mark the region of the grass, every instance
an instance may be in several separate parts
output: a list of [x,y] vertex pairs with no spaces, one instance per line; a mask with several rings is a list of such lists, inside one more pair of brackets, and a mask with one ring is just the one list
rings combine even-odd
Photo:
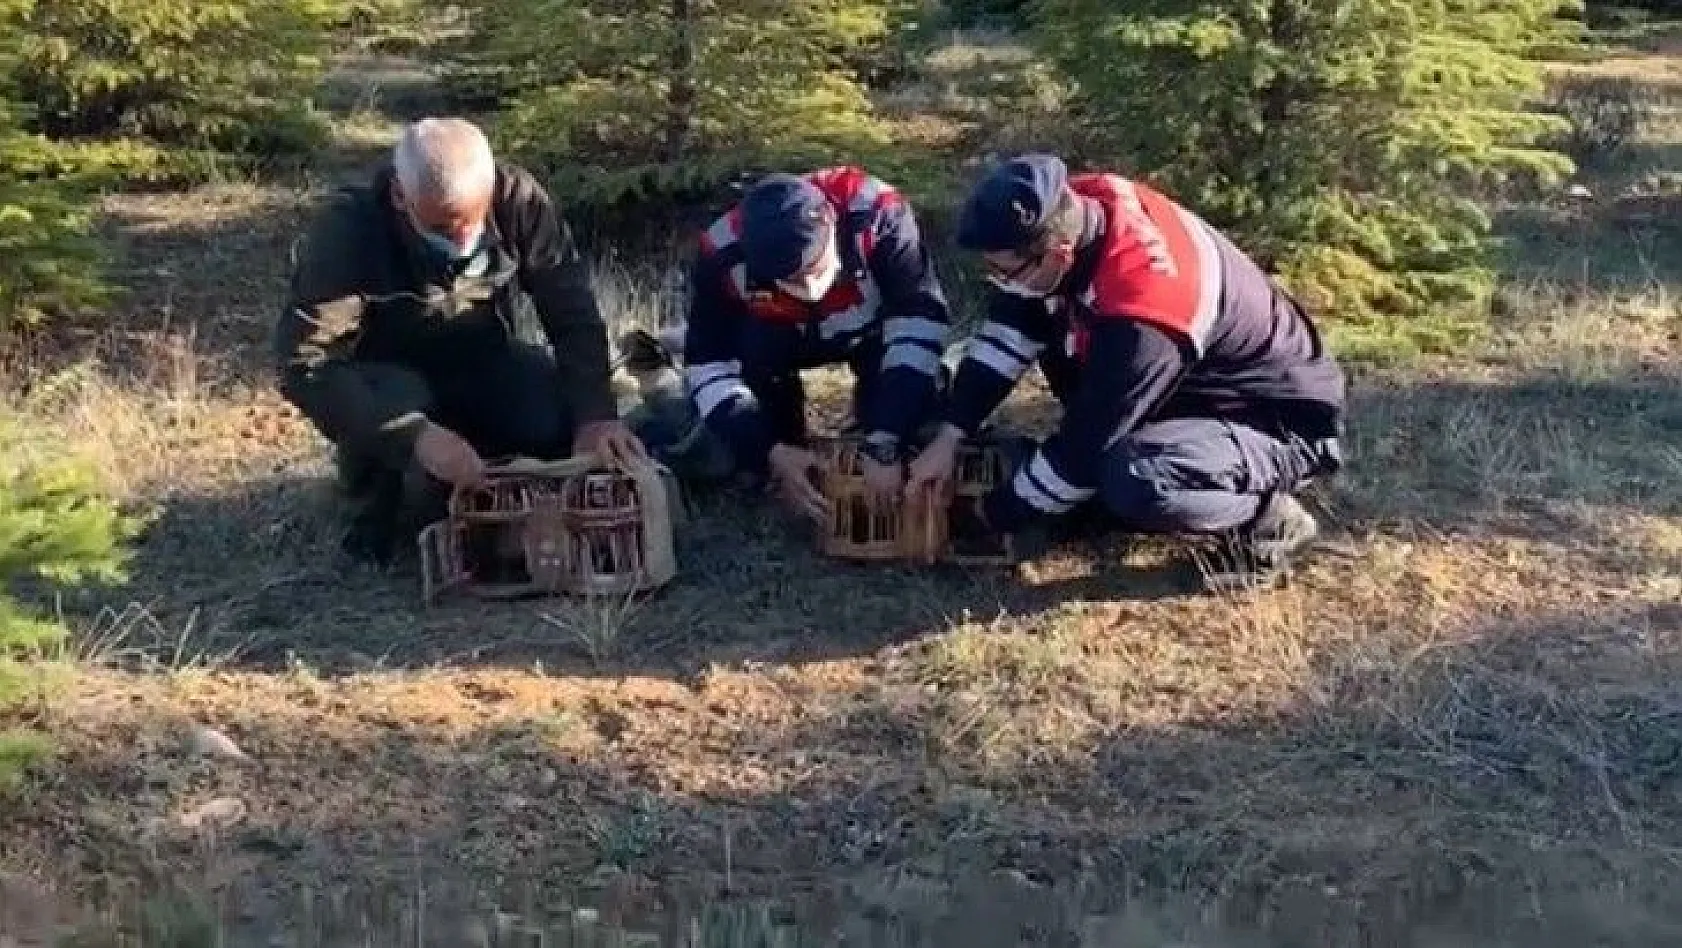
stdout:
[[569,639],[582,646],[593,661],[601,662],[613,656],[630,615],[641,606],[633,593],[622,596],[591,596],[576,604],[570,604],[567,608],[540,612],[539,616],[543,622],[566,634]]
[[[518,928],[598,944],[671,944],[698,925],[704,944],[798,944],[820,929],[883,945],[1063,943],[1108,944],[1638,945],[1676,939],[1682,656],[1682,382],[1675,370],[1682,309],[1664,260],[1675,229],[1597,205],[1509,215],[1513,275],[1489,337],[1453,357],[1355,369],[1349,474],[1308,497],[1341,548],[1276,588],[1198,594],[1199,552],[1174,543],[1116,541],[1056,548],[1015,574],[857,568],[821,561],[806,535],[769,505],[701,495],[679,540],[680,580],[648,602],[420,606],[413,572],[348,569],[333,554],[339,519],[322,442],[275,398],[261,361],[293,228],[329,182],[219,184],[189,194],[112,197],[106,214],[132,294],[111,332],[32,355],[32,385],[7,392],[5,409],[95,459],[112,490],[154,516],[126,589],[69,604],[82,672],[41,720],[59,737],[54,760],[0,820],[0,867],[35,880],[39,902],[95,908],[183,936],[147,944],[267,943],[280,931],[304,943],[510,943]],[[663,264],[601,260],[603,302],[614,323],[657,324],[670,302]],[[225,733],[253,760],[245,766],[206,761],[186,751],[183,736],[204,725]],[[1018,64],[972,36],[936,58],[955,73]],[[221,799],[240,802],[243,820],[211,838],[181,818]],[[1638,139],[1657,148],[1682,129],[1655,107]],[[1045,414],[1032,392],[1006,406],[1025,425]],[[370,110],[346,134],[353,143],[383,134]],[[1614,195],[1631,177],[1619,166],[1589,184]]]

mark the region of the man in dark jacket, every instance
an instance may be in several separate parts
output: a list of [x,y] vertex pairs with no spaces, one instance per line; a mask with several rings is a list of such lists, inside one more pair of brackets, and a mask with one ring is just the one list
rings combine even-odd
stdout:
[[803,174],[771,174],[752,185],[739,204],[716,221],[702,237],[690,280],[690,304],[682,346],[687,390],[706,431],[725,445],[737,472],[768,475],[802,513],[821,519],[825,502],[809,478],[819,462],[805,446],[807,431],[801,369],[846,363],[854,374],[853,422],[864,444],[866,480],[880,493],[897,494],[903,486],[905,454],[920,430],[935,418],[941,363],[950,323],[948,304],[911,208],[897,190],[858,167],[838,166]]
[[1059,427],[975,512],[987,529],[1008,535],[1035,518],[1094,508],[1126,530],[1227,535],[1246,546],[1256,568],[1273,571],[1315,539],[1318,525],[1291,493],[1310,478],[1338,470],[1345,380],[1302,307],[1232,243],[1193,213],[1144,184],[1109,174],[1070,175],[1058,157],[1031,154],[1002,164],[976,187],[960,214],[958,244],[980,254],[993,289],[988,320],[970,341],[952,387],[944,428],[912,466],[908,489],[921,491],[951,475],[957,443],[974,433],[1036,361],[1064,410]]
[[[589,451],[619,463],[641,456],[644,448],[617,418],[605,331],[585,264],[547,193],[527,171],[494,159],[482,131],[462,119],[427,119],[406,127],[389,164],[366,186],[346,190],[317,219],[296,268],[275,339],[281,391],[337,448],[346,484],[366,501],[346,538],[345,549],[359,559],[388,562],[401,538],[405,499],[480,480],[488,459],[520,455],[551,459]],[[548,348],[520,328],[527,303],[534,309]]]

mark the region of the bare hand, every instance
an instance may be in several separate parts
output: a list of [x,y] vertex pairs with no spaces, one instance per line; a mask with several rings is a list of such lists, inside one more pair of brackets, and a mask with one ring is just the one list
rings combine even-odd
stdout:
[[955,475],[957,452],[962,436],[962,430],[947,424],[909,466],[907,494],[914,495],[920,492],[937,492]]
[[861,467],[868,490],[877,499],[895,498],[899,496],[904,482],[904,466],[898,463],[888,464],[881,464],[867,457],[861,457]]
[[580,425],[575,441],[575,454],[593,454],[604,462],[623,470],[648,460],[646,448],[622,420],[603,420]]
[[768,458],[771,477],[780,489],[786,502],[798,513],[819,523],[826,522],[831,507],[819,488],[817,479],[821,477],[823,467],[817,456],[809,450],[785,444],[777,444],[772,449]]
[[439,480],[460,487],[472,486],[484,480],[485,463],[471,444],[454,432],[435,423],[428,422],[417,438],[414,447],[414,456],[423,469]]

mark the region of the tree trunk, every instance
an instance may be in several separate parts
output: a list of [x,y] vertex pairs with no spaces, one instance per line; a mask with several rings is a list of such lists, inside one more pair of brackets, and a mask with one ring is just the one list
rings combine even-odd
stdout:
[[668,96],[664,147],[665,159],[669,162],[680,160],[688,151],[693,128],[693,111],[695,99],[694,72],[695,13],[692,0],[671,0],[670,12],[673,38],[670,62],[671,75]]
[[[1258,164],[1255,179],[1259,191],[1265,195],[1272,190],[1277,170],[1261,159],[1265,153],[1270,136],[1288,120],[1291,107],[1297,100],[1302,91],[1295,77],[1281,72],[1274,75],[1268,85],[1259,91],[1262,126],[1260,133],[1251,143],[1251,160]],[[1267,21],[1268,38],[1278,49],[1298,50],[1302,43],[1301,26],[1294,0],[1272,0]]]
[[[1269,21],[1270,40],[1278,47],[1288,50],[1299,49],[1302,42],[1300,23],[1292,0],[1273,0]],[[1290,107],[1297,96],[1296,84],[1291,78],[1281,75],[1276,75],[1265,91],[1262,115],[1264,122],[1270,125],[1282,123],[1288,116]]]

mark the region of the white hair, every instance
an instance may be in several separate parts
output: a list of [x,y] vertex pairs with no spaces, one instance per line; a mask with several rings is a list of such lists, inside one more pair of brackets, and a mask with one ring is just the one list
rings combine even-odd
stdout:
[[459,118],[427,118],[406,125],[394,150],[393,159],[397,180],[405,195],[453,206],[483,199],[494,188],[496,169],[492,151],[484,133],[472,123]]

